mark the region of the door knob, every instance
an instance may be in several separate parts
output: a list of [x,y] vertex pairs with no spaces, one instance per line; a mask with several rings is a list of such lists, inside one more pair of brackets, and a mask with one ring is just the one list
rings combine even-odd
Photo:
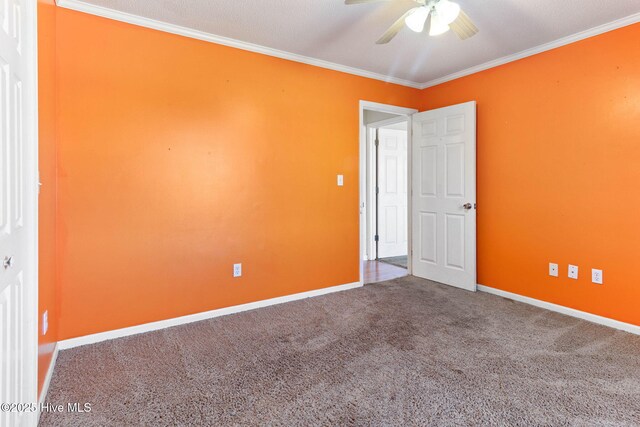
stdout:
[[465,210],[471,210],[473,207],[474,206],[470,203],[467,203],[462,206]]
[[4,260],[3,261],[3,266],[5,270],[12,266],[13,261],[13,257],[11,256],[5,256]]

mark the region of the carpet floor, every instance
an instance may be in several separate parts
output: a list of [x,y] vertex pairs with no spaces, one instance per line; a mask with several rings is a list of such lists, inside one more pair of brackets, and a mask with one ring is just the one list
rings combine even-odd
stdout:
[[337,425],[435,425],[439,426],[484,425],[640,425],[640,337],[484,293],[471,293],[412,277],[406,277],[360,288],[67,350],[60,352],[47,399],[50,404],[92,403],[91,413],[42,413],[40,426],[99,426],[274,425],[280,426]]
[[408,256],[399,256],[397,257],[379,258],[378,261],[387,263],[396,266],[403,268],[408,268]]

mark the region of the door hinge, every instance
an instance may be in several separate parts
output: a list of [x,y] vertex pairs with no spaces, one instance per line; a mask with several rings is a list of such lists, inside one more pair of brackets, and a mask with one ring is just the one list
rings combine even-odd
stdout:
[[379,186],[376,186],[375,192],[377,193],[375,194],[379,194],[380,190]]
[[374,237],[374,241],[377,242],[379,241],[379,235],[375,235]]
[[379,140],[377,137],[375,140],[375,145],[376,147],[379,146]]

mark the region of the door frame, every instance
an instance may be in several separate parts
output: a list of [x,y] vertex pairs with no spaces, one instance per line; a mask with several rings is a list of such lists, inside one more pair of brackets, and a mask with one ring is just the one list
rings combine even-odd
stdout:
[[[29,241],[28,258],[25,262],[25,277],[31,277],[22,284],[27,288],[25,295],[29,308],[28,312],[27,327],[31,332],[26,338],[30,351],[26,356],[25,364],[29,370],[27,378],[29,384],[23,384],[33,401],[24,403],[38,403],[38,360],[39,316],[38,299],[39,287],[38,266],[39,190],[39,159],[38,80],[37,6],[37,2],[26,1],[24,13],[26,27],[25,38],[22,42],[22,54],[28,61],[26,76],[23,81],[24,101],[27,106],[23,124],[25,131],[24,160],[24,173],[25,183],[28,190],[25,194],[25,201],[31,198],[30,203],[25,203],[25,217],[32,217],[30,222],[33,229],[28,232]],[[30,414],[30,420],[37,422],[40,410]]]
[[[412,132],[408,131],[412,128],[412,114],[417,113],[417,109],[410,108],[362,100],[359,103],[359,230],[360,234],[359,239],[359,261],[360,283],[364,285],[364,271],[363,266],[365,250],[367,247],[367,220],[368,212],[371,208],[367,202],[367,147],[369,132],[368,128],[364,122],[364,111],[366,110],[399,115],[406,119],[408,128],[407,143],[407,157],[411,160],[412,150]],[[412,175],[411,162],[408,161],[407,174],[408,207],[407,210],[408,213],[412,211],[411,197],[411,184],[410,179]],[[409,250],[408,261],[408,274],[411,274],[412,268],[410,251],[412,246],[411,234],[412,228],[411,215],[408,215],[408,246]]]
[[[372,138],[373,132],[385,127],[400,123],[407,123],[407,139],[412,130],[408,128],[410,123],[406,115],[392,118],[370,123],[366,125],[367,145],[367,182],[372,184],[376,177],[377,169],[374,141]],[[366,250],[367,260],[374,260],[378,258],[377,247],[374,238],[376,231],[378,208],[375,203],[376,203],[375,185],[367,185],[367,198],[370,209],[366,209],[366,217],[367,225],[365,246]],[[411,160],[407,157],[407,163]]]
[[[12,191],[4,192],[7,199],[14,196],[13,191],[23,191],[21,200],[13,199],[13,203],[21,204],[22,226],[19,237],[7,244],[7,253],[0,254],[2,258],[12,256],[16,241],[21,250],[14,255],[20,257],[18,263],[23,280],[8,282],[10,286],[20,286],[23,299],[15,298],[9,300],[9,309],[22,314],[17,318],[18,324],[0,325],[0,327],[17,327],[20,331],[21,343],[10,358],[7,354],[6,360],[16,361],[20,370],[20,395],[14,397],[22,401],[4,402],[24,405],[25,410],[12,411],[14,417],[9,421],[18,420],[23,425],[35,425],[39,416],[38,395],[38,350],[39,328],[38,293],[38,200],[39,196],[38,151],[38,98],[37,1],[23,0],[12,9],[5,10],[5,19],[14,21],[11,35],[4,29],[8,37],[19,38],[17,56],[14,45],[6,45],[8,58],[5,65],[7,74],[4,84],[6,105],[4,134],[7,146],[2,160],[12,173],[6,175],[7,181],[2,185],[13,185],[15,180],[19,181]],[[15,220],[13,211],[7,219],[10,230]],[[21,93],[20,101],[16,88],[19,81]],[[12,351],[8,347],[0,351]]]

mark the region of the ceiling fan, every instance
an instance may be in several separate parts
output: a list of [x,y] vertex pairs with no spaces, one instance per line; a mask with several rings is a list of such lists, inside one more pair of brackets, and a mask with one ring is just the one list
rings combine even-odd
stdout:
[[[384,33],[380,39],[375,42],[378,44],[385,44],[391,41],[405,25],[415,32],[423,32],[427,20],[431,15],[429,35],[434,36],[442,34],[446,32],[450,29],[462,40],[469,38],[476,34],[479,30],[467,15],[461,9],[459,5],[449,0],[413,0],[419,5],[409,10],[404,14]],[[382,1],[394,1],[392,0],[345,0],[346,5],[370,3]]]

